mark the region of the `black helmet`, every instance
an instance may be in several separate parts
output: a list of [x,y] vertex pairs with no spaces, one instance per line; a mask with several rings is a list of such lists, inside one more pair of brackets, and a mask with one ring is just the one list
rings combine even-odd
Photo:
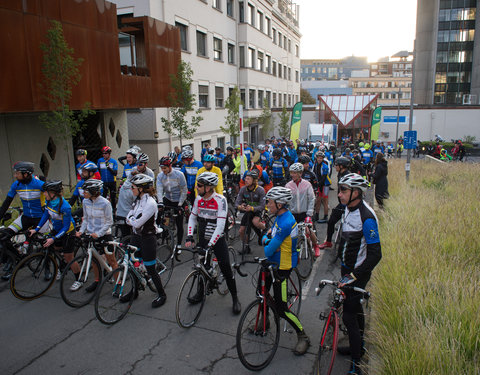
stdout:
[[335,165],[337,165],[342,166],[347,168],[350,164],[351,162],[349,158],[345,157],[340,157],[335,160]]
[[88,162],[82,166],[82,170],[85,170],[91,172],[97,172],[98,170],[98,169],[97,165],[91,162]]
[[32,174],[34,171],[34,163],[26,161],[19,161],[13,165],[13,169],[18,172],[27,173]]
[[299,163],[304,164],[309,163],[311,159],[309,159],[311,158],[305,155],[303,155],[299,157],[298,160]]
[[103,182],[101,180],[93,179],[88,179],[90,180],[86,180],[83,185],[82,188],[91,194],[97,193],[100,192],[103,186]]
[[87,151],[84,149],[78,149],[75,153],[76,156],[83,155],[87,156],[85,155],[87,155]]
[[255,168],[255,169],[248,171],[246,173],[245,177],[249,176],[253,178],[254,179],[258,179],[259,175],[259,173],[258,169]]
[[228,151],[234,152],[232,151],[234,150],[233,147],[229,146],[225,149]]
[[273,156],[281,157],[282,155],[282,150],[278,148],[275,148],[272,153],[273,153]]
[[63,189],[62,181],[60,180],[49,180],[42,186],[42,190],[45,191],[51,191],[56,193],[60,193]]

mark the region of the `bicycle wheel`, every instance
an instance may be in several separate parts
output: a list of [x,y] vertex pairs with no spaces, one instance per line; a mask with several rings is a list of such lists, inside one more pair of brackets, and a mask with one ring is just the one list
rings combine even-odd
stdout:
[[134,297],[137,292],[134,276],[127,270],[126,276],[124,267],[120,267],[108,274],[103,280],[95,296],[95,315],[100,322],[110,325],[118,322],[127,314],[133,302]]
[[[173,250],[175,243],[175,235],[171,229],[163,224],[160,225],[162,232],[158,234],[157,235],[157,247],[161,246],[162,245],[167,245]],[[164,262],[168,259],[163,259]]]
[[200,315],[204,305],[206,296],[205,292],[206,290],[206,281],[204,276],[201,272],[194,270],[185,279],[179,292],[176,303],[176,320],[179,326],[183,328],[190,328],[196,323]]
[[[221,296],[228,294],[229,290],[225,279],[223,275],[220,270],[220,268],[218,264],[218,262],[216,266],[217,270],[216,271],[218,276],[217,279],[217,284],[218,286],[217,290],[218,294],[223,295]],[[230,264],[232,264],[236,263],[236,256],[234,248],[230,246],[229,248],[228,246],[229,256],[229,260]]]
[[[97,280],[101,281],[103,272],[97,259],[93,255],[90,266],[88,268],[88,256],[85,254],[76,257],[70,262],[67,265],[62,274],[60,281],[60,293],[63,300],[66,304],[72,307],[81,307],[92,301],[95,296],[95,290],[89,292],[86,290],[91,283],[95,282],[96,279],[94,271],[95,266],[98,271],[99,279]],[[82,285],[79,290],[72,291],[71,288],[75,281],[80,281]],[[74,270],[80,270],[77,280]]]
[[227,217],[227,229],[226,229],[228,241],[232,242],[236,240],[237,238],[238,226],[236,223],[236,217],[235,213],[233,209],[229,208],[228,210]]
[[28,256],[18,263],[13,273],[10,283],[10,288],[14,296],[22,300],[32,300],[41,296],[54,284],[58,268],[57,262],[51,254],[47,254],[43,253],[35,253]]
[[315,374],[320,375],[330,375],[332,372],[337,373],[335,365],[335,360],[337,348],[339,325],[337,312],[331,310],[325,323],[321,338],[317,357]]
[[169,245],[163,244],[165,245],[157,246],[156,253],[156,270],[161,278],[162,284],[164,288],[167,285],[171,277],[174,265],[174,260],[171,256],[172,250]]
[[302,299],[302,282],[298,271],[295,267],[290,273],[289,278],[287,282],[287,303],[290,310],[292,312],[298,317],[300,311]]
[[266,314],[264,314],[264,303],[260,300],[255,300],[246,307],[240,319],[237,330],[236,341],[237,353],[242,364],[248,369],[254,371],[258,371],[264,369],[272,360],[278,347],[280,334],[279,319],[278,313],[270,300],[267,303]]
[[334,254],[339,257],[340,255],[341,249],[342,233],[343,229],[343,225],[341,223],[335,234],[335,240],[333,246]]
[[308,240],[307,242],[303,236],[299,238],[297,243],[298,255],[298,261],[297,268],[299,275],[302,280],[306,280],[312,271],[313,263],[313,258],[311,249]]

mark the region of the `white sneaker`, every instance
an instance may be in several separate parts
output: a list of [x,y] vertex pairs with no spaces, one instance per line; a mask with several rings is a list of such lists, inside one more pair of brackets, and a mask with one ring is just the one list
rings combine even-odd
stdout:
[[79,290],[83,285],[83,283],[79,281],[75,281],[70,288],[70,291],[74,292],[75,291]]
[[58,282],[61,278],[61,274],[62,275],[60,271],[60,270],[57,271],[56,279]]

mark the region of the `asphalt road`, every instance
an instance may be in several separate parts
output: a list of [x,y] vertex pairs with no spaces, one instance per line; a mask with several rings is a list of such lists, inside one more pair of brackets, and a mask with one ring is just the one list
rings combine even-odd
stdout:
[[[27,302],[16,299],[10,292],[6,283],[0,284],[0,354],[0,374],[151,374],[155,373],[164,374],[243,374],[250,373],[239,361],[234,341],[239,317],[231,314],[231,297],[214,294],[208,297],[200,319],[194,327],[187,329],[180,328],[175,321],[175,300],[183,279],[191,271],[192,262],[186,261],[174,268],[172,278],[166,288],[168,298],[166,304],[158,309],[152,309],[150,303],[154,296],[151,291],[141,292],[127,316],[114,326],[105,326],[95,318],[93,304],[77,309],[70,308],[61,300],[58,281],[47,294],[36,300]],[[318,298],[314,290],[322,278],[339,279],[339,263],[332,263],[334,257],[331,251],[325,250],[316,261],[311,277],[304,283],[300,319],[312,343],[306,355],[300,357],[293,354],[292,350],[296,343],[296,334],[282,331],[278,350],[271,364],[262,372],[268,374],[311,374],[313,370],[323,323],[318,317],[320,312],[329,310],[327,305],[331,295],[326,289]],[[239,295],[243,308],[256,297],[251,277],[246,278],[236,277]],[[345,374],[348,370],[348,357],[337,356],[339,365],[334,374]],[[326,224],[317,224],[319,239],[324,239],[326,232]],[[262,255],[260,247],[253,244],[253,255]],[[331,207],[336,201],[335,192],[330,192]],[[248,272],[253,273],[256,268],[252,264]],[[236,243],[234,247],[238,249],[241,243]]]

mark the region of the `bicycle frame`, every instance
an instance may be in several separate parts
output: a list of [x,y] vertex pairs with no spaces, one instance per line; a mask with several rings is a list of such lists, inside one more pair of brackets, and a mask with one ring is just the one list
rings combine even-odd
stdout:
[[[98,252],[94,246],[93,245],[93,240],[89,239],[89,240],[87,248],[87,254],[88,258],[87,263],[85,269],[85,264],[82,264],[82,267],[80,271],[81,276],[86,269],[86,271],[90,270],[91,265],[92,261],[92,257],[95,257],[100,264],[101,268],[110,272],[112,271],[112,269],[105,260]],[[82,281],[87,283],[88,273],[89,272],[85,272],[85,279]],[[107,255],[113,254],[113,252],[111,253],[105,251]],[[102,270],[98,270],[99,272]]]

